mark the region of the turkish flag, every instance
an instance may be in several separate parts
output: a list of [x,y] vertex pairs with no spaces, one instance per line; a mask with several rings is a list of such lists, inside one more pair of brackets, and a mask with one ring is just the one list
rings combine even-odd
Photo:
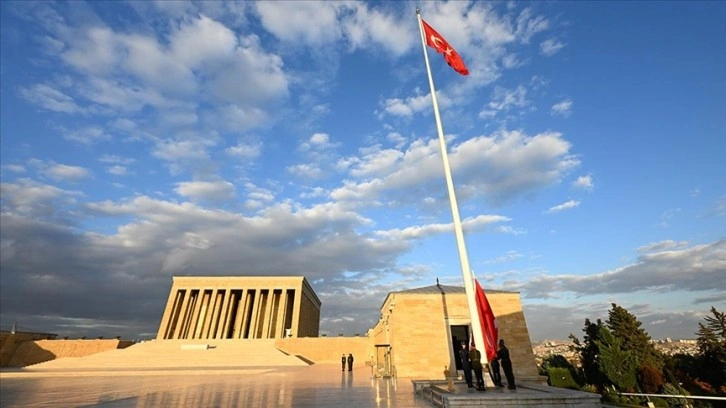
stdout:
[[447,63],[457,72],[463,75],[469,75],[469,72],[463,60],[457,52],[449,44],[446,40],[427,23],[422,19],[425,37],[427,45],[435,49],[439,53],[443,54]]
[[477,279],[474,279],[476,284],[476,291],[475,295],[478,314],[483,333],[486,355],[489,362],[496,358],[497,354],[498,332],[498,324],[484,292]]

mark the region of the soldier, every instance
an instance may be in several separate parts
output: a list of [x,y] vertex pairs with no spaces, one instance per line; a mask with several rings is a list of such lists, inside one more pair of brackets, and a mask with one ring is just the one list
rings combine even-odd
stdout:
[[474,344],[472,344],[470,350],[469,355],[471,363],[471,366],[474,372],[476,379],[476,389],[480,391],[486,391],[485,384],[483,378],[483,366],[481,362],[481,354],[476,348]]
[[345,371],[346,361],[346,357],[344,353],[342,355],[342,361],[341,359],[342,365],[342,371]]
[[512,367],[512,363],[509,355],[509,351],[505,344],[504,339],[499,339],[499,349],[497,353],[497,356],[500,361],[503,370],[508,384],[508,389],[516,389],[515,381],[513,372]]
[[500,364],[498,358],[495,358],[490,361],[490,375],[495,387],[499,388],[503,388],[502,379],[500,369]]
[[461,360],[465,378],[468,388],[473,388],[472,376],[469,352],[466,342],[461,342],[461,349],[459,353]]
[[347,358],[348,370],[348,371],[352,371],[353,361],[354,363],[354,358],[350,352]]

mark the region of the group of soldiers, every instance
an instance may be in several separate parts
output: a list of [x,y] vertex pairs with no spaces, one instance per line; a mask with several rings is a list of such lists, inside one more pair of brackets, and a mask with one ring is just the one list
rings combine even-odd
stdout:
[[[476,380],[476,389],[482,391],[486,390],[483,377],[483,368],[480,351],[476,349],[475,345],[467,346],[466,342],[462,342],[459,354],[461,359],[466,382],[469,388],[474,388],[472,376],[472,369]],[[496,357],[490,361],[489,367],[489,373],[496,388],[504,388],[501,376],[500,369],[500,365],[504,372],[507,382],[507,388],[512,390],[516,388],[509,351],[502,338],[499,342],[499,346]]]

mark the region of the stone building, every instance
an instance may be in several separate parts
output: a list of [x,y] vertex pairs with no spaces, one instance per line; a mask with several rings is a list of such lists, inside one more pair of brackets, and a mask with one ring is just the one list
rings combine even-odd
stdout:
[[157,340],[174,339],[269,339],[293,336],[304,337],[318,337],[321,302],[304,277],[173,277],[173,283],[157,336]]
[[[380,319],[364,336],[348,337],[318,337],[321,302],[304,277],[174,277],[156,340],[184,340],[197,342],[232,341],[239,339],[274,339],[276,349],[314,363],[338,363],[341,353],[354,353],[358,362],[368,364],[375,375],[417,378],[442,378],[444,369],[460,368],[457,353],[461,341],[466,341],[470,334],[470,318],[464,287],[436,285],[388,293],[381,307]],[[486,290],[487,296],[498,323],[500,336],[507,341],[517,379],[540,381],[518,292]]]

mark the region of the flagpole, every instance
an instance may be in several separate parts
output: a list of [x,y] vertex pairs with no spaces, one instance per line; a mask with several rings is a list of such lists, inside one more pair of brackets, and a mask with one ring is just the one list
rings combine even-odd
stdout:
[[426,47],[426,43],[419,9],[417,7],[416,12],[419,26],[423,52],[425,60],[432,99],[436,124],[446,179],[449,199],[453,218],[455,234],[468,304],[473,337],[478,350],[480,350],[483,360],[488,361],[486,357],[485,346],[482,334],[482,330],[477,309],[473,284],[473,279],[471,274],[457,202],[447,152],[445,139],[437,101],[435,88],[431,71]]

